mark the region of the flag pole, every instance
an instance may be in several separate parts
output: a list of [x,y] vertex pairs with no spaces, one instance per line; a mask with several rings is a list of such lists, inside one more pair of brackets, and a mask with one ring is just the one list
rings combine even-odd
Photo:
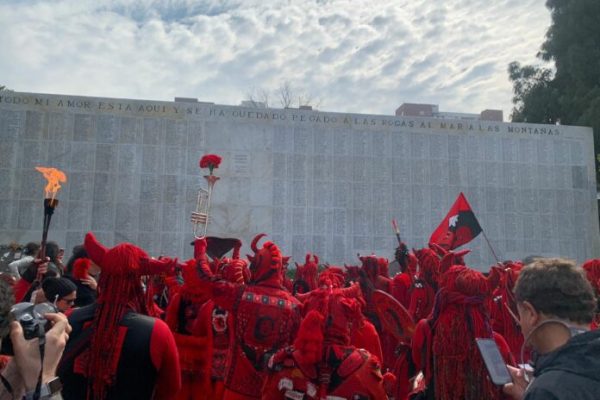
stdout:
[[500,261],[495,252],[484,230],[482,228],[481,232],[495,259],[497,263],[500,263]]

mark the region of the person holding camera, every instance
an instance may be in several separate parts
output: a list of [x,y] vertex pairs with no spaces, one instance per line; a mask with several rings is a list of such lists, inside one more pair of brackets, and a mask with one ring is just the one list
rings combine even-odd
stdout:
[[589,331],[589,327],[594,316],[596,301],[593,290],[582,269],[577,267],[572,261],[563,259],[538,259],[522,269],[514,290],[522,333],[525,339],[521,355],[525,346],[530,345],[533,351],[533,378],[525,370],[509,367],[513,382],[504,386],[504,392],[516,400],[561,400],[571,399],[586,400],[597,399],[600,392],[600,330]]
[[27,400],[37,398],[43,400],[60,398],[61,384],[56,375],[56,370],[63,353],[71,328],[65,316],[58,313],[46,313],[43,318],[52,326],[41,338],[27,340],[22,325],[16,321],[8,323],[10,311],[13,305],[13,297],[11,289],[1,281],[0,286],[0,341],[11,340],[14,356],[4,370],[0,371],[0,400],[22,398]]

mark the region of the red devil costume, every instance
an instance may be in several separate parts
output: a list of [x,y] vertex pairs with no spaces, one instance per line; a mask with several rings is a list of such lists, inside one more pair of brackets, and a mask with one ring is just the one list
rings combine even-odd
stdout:
[[[586,276],[589,281],[594,289],[595,293],[600,305],[600,259],[592,259],[585,262],[582,266],[586,274]],[[594,320],[591,325],[591,329],[597,329],[600,325],[600,308],[596,308],[596,314]]]
[[[351,334],[351,345],[357,348],[361,348],[366,350],[373,355],[379,360],[383,360],[383,355],[379,335],[374,325],[361,313],[360,317],[354,325]],[[330,266],[319,273],[319,288],[326,288],[339,289],[343,287],[345,280],[343,271],[340,267]],[[357,293],[356,299],[361,305],[362,308],[366,305],[361,293]]]
[[171,298],[166,314],[166,322],[173,333],[178,350],[182,380],[182,387],[177,395],[176,400],[191,400],[210,399],[207,395],[209,362],[209,341],[207,335],[194,335],[193,327],[199,317],[200,308],[209,300],[208,291],[203,289],[196,272],[196,260],[189,260],[182,268],[184,283]]
[[408,309],[410,305],[410,292],[417,269],[417,265],[418,261],[414,254],[408,252],[405,244],[401,242],[395,253],[395,258],[400,267],[400,272],[393,278],[391,286],[391,293],[401,305]]
[[[210,300],[201,307],[199,316],[196,320],[193,330],[194,334],[208,338],[209,348],[207,359],[211,360],[206,373],[209,377],[209,384],[203,391],[208,399],[215,400],[222,399],[224,394],[224,384],[231,352],[231,344],[234,339],[233,334],[234,325],[231,313],[215,304],[214,300]],[[248,283],[250,276],[246,261],[238,258],[232,259],[223,259],[218,272],[222,279],[240,285]]]
[[410,300],[408,310],[415,321],[418,321],[429,316],[433,308],[439,271],[439,266],[440,260],[437,254],[432,250],[428,248],[424,248],[413,252],[418,260],[419,267],[417,275],[412,284],[410,291]]
[[311,258],[311,254],[306,254],[305,263],[303,266],[296,263],[296,274],[293,286],[293,293],[304,293],[316,289],[318,286],[318,266],[319,260],[316,255],[312,255],[312,261]]
[[487,281],[481,273],[468,269],[464,266],[453,266],[441,277],[440,284],[441,288],[436,297],[436,303],[431,320],[420,320],[413,338],[413,359],[417,368],[423,369],[429,397],[433,395],[436,400],[458,400],[497,399],[502,397],[500,388],[494,386],[488,378],[487,373],[475,343],[475,338],[494,338],[506,362],[514,363],[507,344],[502,337],[492,331],[484,306],[484,302],[487,291]]
[[[500,274],[499,286],[492,294],[492,299],[490,307],[490,316],[493,322],[492,328],[504,337],[516,361],[520,358],[520,354],[524,339],[519,324],[517,307],[513,292],[522,265],[519,263],[508,263],[503,270],[496,266],[492,267],[490,275]],[[488,288],[491,282],[488,278]],[[524,356],[529,357],[528,351]]]
[[307,313],[293,346],[281,350],[275,354],[269,362],[270,374],[263,389],[263,400],[290,399],[322,399],[326,398],[339,399],[386,399],[380,367],[379,360],[365,350],[360,350],[350,345],[350,333],[356,321],[360,319],[361,304],[354,298],[359,292],[357,287],[342,289],[322,288],[309,293],[305,301],[304,307]]
[[225,399],[259,399],[264,378],[266,362],[273,352],[292,343],[300,322],[299,301],[283,288],[282,257],[279,249],[273,242],[266,242],[259,251],[256,244],[265,234],[260,234],[251,242],[251,247],[255,254],[251,258],[251,267],[252,279],[249,285],[236,284],[219,279],[213,275],[208,266],[206,258],[206,243],[204,239],[197,239],[195,253],[197,264],[199,277],[208,283],[215,304],[233,314],[235,323],[233,346],[231,350],[231,361],[225,381]]
[[127,243],[120,244],[109,250],[97,242],[93,234],[87,233],[84,246],[92,261],[100,267],[102,272],[98,284],[99,295],[95,304],[75,310],[68,321],[73,328],[59,367],[59,375],[64,386],[62,394],[65,399],[172,399],[180,388],[180,373],[177,349],[172,335],[168,327],[163,321],[147,316],[148,307],[141,283],[141,277],[145,275],[156,275],[174,267],[174,262],[167,259],[162,261],[150,260],[142,249]]

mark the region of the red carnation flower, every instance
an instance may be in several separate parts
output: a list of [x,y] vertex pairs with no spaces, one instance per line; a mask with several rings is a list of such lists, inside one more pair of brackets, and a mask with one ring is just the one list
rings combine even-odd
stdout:
[[218,168],[220,164],[222,159],[219,155],[213,154],[208,154],[203,156],[202,157],[199,164],[201,169],[202,168],[209,168],[209,169],[211,176],[214,168]]

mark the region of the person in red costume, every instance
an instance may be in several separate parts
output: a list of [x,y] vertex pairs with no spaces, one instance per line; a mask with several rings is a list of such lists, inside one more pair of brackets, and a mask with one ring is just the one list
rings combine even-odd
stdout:
[[[381,361],[383,357],[380,338],[374,325],[361,313],[360,317],[356,322],[353,327],[351,335],[351,345],[357,348],[361,348],[366,350],[370,353],[375,356]],[[328,288],[339,289],[343,287],[345,280],[343,271],[340,267],[330,266],[322,271],[319,277],[318,287],[323,288]],[[361,304],[361,308],[365,306],[365,302],[360,292],[355,299]]]
[[141,283],[142,276],[156,275],[172,269],[176,262],[168,259],[159,261],[150,259],[144,251],[130,243],[121,243],[109,250],[98,242],[91,232],[85,236],[84,246],[92,261],[102,270],[98,284],[98,297],[95,304],[76,309],[68,319],[73,328],[59,367],[59,374],[63,387],[62,395],[66,399],[87,400],[122,399],[174,399],[181,385],[178,353],[172,333],[163,321],[147,316],[149,308]]
[[202,287],[196,272],[196,260],[189,260],[181,268],[184,281],[183,285],[174,293],[170,300],[166,313],[165,321],[173,333],[179,355],[181,373],[182,387],[176,397],[177,400],[198,400],[211,399],[207,393],[209,379],[207,373],[210,347],[207,335],[198,335],[193,333],[193,327],[199,317],[201,307],[209,300],[208,291]]
[[311,261],[311,255],[309,252],[306,256],[304,265],[300,265],[296,262],[296,274],[293,286],[293,293],[305,293],[315,289],[318,287],[318,267],[319,259],[316,255],[312,255],[313,259]]
[[[490,311],[490,317],[492,320],[492,328],[504,337],[516,361],[520,358],[520,354],[524,339],[519,324],[518,313],[513,292],[519,273],[522,268],[522,264],[509,262],[505,264],[503,270],[499,271],[499,267],[493,267],[492,270],[501,275],[498,288],[491,294]],[[525,356],[529,357],[529,352],[526,350]]]
[[391,286],[391,293],[401,305],[408,309],[410,305],[410,291],[417,268],[417,260],[414,254],[410,253],[404,243],[401,243],[395,252],[395,258],[399,265],[401,272],[394,276]]
[[372,294],[374,290],[380,290],[390,294],[392,287],[392,280],[381,275],[378,258],[373,255],[368,256],[358,256],[362,264],[358,272],[360,287],[362,291],[362,295],[366,303],[366,306],[363,311],[368,320],[374,325],[379,336],[383,355],[382,364],[386,370],[393,368],[395,361],[396,340],[385,330],[375,310],[375,305],[372,298]]
[[438,277],[440,260],[437,254],[430,248],[424,248],[413,252],[418,260],[419,267],[417,275],[412,284],[410,292],[410,300],[408,310],[414,321],[418,321],[429,316],[433,308],[435,296],[438,285],[437,281]]
[[350,334],[357,321],[361,318],[361,304],[355,299],[360,292],[357,286],[343,289],[321,288],[309,293],[303,307],[306,314],[293,346],[281,349],[269,361],[269,375],[264,384],[262,398],[266,400],[289,399],[387,399],[378,359],[365,350],[356,348],[350,344]]
[[358,256],[362,264],[360,269],[364,272],[364,276],[368,277],[373,288],[374,289],[381,290],[389,293],[391,292],[392,282],[389,277],[382,274],[381,261],[382,259],[372,255],[370,256]]
[[378,267],[378,271],[379,275],[384,277],[385,278],[390,279],[389,272],[389,264],[388,259],[384,258],[385,257],[381,257],[377,259]]
[[[209,378],[209,384],[203,391],[207,399],[216,400],[222,399],[224,395],[224,382],[227,371],[234,326],[232,316],[230,312],[220,307],[211,299],[202,306],[192,329],[194,335],[207,337],[209,345],[207,359],[211,360],[205,373]],[[245,260],[239,259],[239,255],[234,250],[234,259],[223,259],[218,271],[221,278],[232,283],[241,285],[250,282],[250,274]]]
[[197,239],[195,243],[195,255],[197,262],[197,272],[208,288],[216,305],[232,314],[235,322],[233,335],[234,339],[231,350],[230,363],[225,381],[224,399],[231,400],[260,399],[267,359],[277,350],[292,343],[301,320],[299,301],[283,287],[282,264],[282,256],[278,247],[273,242],[266,242],[260,250],[256,247],[258,242],[265,234],[260,234],[255,237],[251,244],[254,255],[250,257],[251,282],[247,285],[232,283],[219,278],[210,271],[207,260],[205,239]]
[[484,306],[485,296],[487,292],[487,281],[481,273],[460,265],[450,267],[440,279],[440,290],[436,297],[436,302],[431,318],[418,323],[412,342],[412,357],[417,369],[423,371],[424,377],[419,390],[424,391],[424,398],[440,400],[459,400],[499,399],[503,398],[502,391],[491,383],[475,343],[475,338],[494,338],[499,347],[505,361],[510,364],[515,365],[509,348],[502,336],[492,331]]
[[[591,259],[583,263],[582,267],[586,274],[587,279],[591,284],[594,290],[597,299],[600,299],[600,266],[600,259]],[[591,329],[598,329],[600,325],[600,308],[597,307],[595,317],[591,325]],[[599,301],[600,306],[600,300]]]

